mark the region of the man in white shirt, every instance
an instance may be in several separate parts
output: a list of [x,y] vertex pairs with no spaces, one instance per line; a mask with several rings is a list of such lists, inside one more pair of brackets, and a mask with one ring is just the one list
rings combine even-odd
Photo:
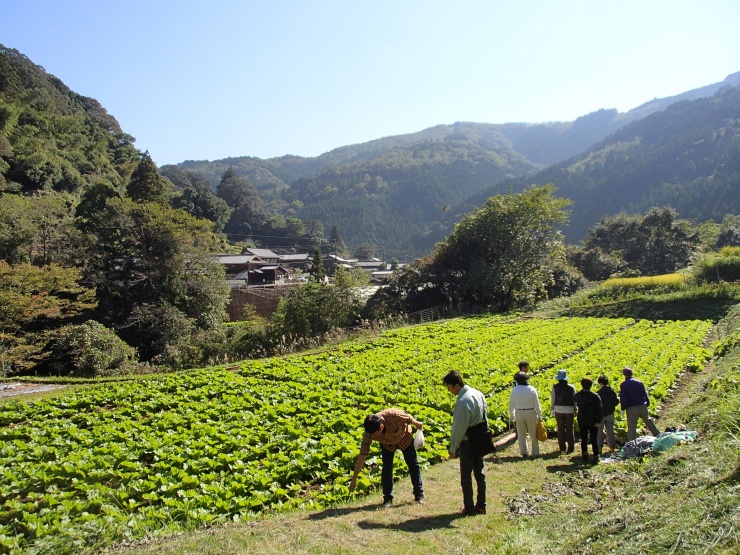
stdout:
[[527,446],[527,435],[529,435],[531,447],[531,453],[533,457],[539,456],[539,445],[536,435],[536,427],[542,416],[538,395],[536,389],[528,384],[528,378],[526,373],[519,371],[514,377],[516,384],[510,395],[509,406],[510,419],[516,423],[516,427],[520,453],[523,458],[527,458],[529,454]]

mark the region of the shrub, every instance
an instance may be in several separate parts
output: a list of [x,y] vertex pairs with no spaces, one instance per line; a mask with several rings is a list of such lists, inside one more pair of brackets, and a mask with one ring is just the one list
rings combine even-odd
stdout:
[[91,320],[81,325],[70,325],[62,328],[56,332],[56,337],[50,344],[50,365],[54,372],[63,375],[82,377],[94,377],[118,375],[128,373],[136,367],[136,358],[135,349],[124,342],[111,330],[96,321]]
[[552,271],[551,276],[551,282],[546,285],[547,298],[550,299],[563,296],[571,296],[586,285],[586,280],[581,272],[575,268],[559,262]]
[[740,255],[731,254],[734,249],[727,248],[730,253],[729,255],[721,255],[711,254],[704,257],[698,261],[694,268],[694,277],[700,283],[710,283],[731,282],[740,281]]

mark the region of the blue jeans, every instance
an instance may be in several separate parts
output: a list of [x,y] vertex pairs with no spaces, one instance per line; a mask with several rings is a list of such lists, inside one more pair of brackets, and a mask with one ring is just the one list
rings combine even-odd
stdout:
[[[483,457],[475,457],[472,452],[469,440],[465,440],[460,445],[459,450],[461,481],[461,485],[463,493],[463,501],[464,507],[467,512],[472,512],[475,508],[486,509],[486,479],[484,471],[484,461]],[[477,489],[477,494],[475,506],[473,504],[473,489],[471,472],[475,478]]]
[[[408,467],[415,498],[423,494],[423,488],[419,463],[414,445],[411,443],[407,448],[401,451]],[[383,447],[381,447],[383,465],[382,470],[381,479],[384,501],[392,500],[394,483],[393,478],[393,468],[395,451],[390,451]]]

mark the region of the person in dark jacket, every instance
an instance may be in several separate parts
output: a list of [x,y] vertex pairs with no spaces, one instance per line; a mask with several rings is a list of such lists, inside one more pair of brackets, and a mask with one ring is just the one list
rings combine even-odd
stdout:
[[598,429],[598,445],[601,452],[604,445],[605,439],[611,453],[616,449],[616,441],[614,431],[615,408],[619,405],[619,400],[617,394],[609,385],[609,379],[603,374],[598,377],[598,382],[601,387],[597,392],[602,402],[603,417],[600,425]]
[[567,371],[564,368],[557,371],[555,378],[558,382],[552,387],[550,398],[552,412],[556,420],[557,426],[557,435],[559,447],[561,453],[566,451],[567,445],[567,453],[572,453],[574,450],[575,439],[573,427],[574,416],[576,411],[576,406],[574,400],[576,392],[574,387],[568,383]]
[[575,402],[578,408],[577,418],[581,436],[581,442],[582,460],[588,461],[588,445],[591,444],[593,452],[592,463],[598,463],[599,459],[598,433],[598,429],[603,416],[603,411],[600,397],[595,393],[591,391],[593,381],[589,378],[582,378],[580,383],[582,388],[575,396]]
[[638,418],[642,420],[653,436],[658,436],[660,432],[652,419],[650,418],[648,409],[650,402],[644,384],[639,380],[633,377],[633,370],[629,367],[623,368],[623,374],[625,378],[620,387],[620,396],[621,410],[626,411],[628,428],[627,440],[630,441],[636,439],[637,433],[637,424]]

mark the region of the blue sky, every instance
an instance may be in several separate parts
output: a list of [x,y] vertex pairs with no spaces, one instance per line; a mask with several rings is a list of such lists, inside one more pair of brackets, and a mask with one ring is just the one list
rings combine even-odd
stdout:
[[722,80],[740,69],[740,0],[623,0],[616,2],[561,0],[407,0],[341,1],[253,0],[0,0],[0,43],[20,51],[78,93],[97,99],[158,165],[231,156],[314,156],[338,147],[461,121],[489,123],[567,121],[604,107],[626,111],[656,97],[669,96]]

